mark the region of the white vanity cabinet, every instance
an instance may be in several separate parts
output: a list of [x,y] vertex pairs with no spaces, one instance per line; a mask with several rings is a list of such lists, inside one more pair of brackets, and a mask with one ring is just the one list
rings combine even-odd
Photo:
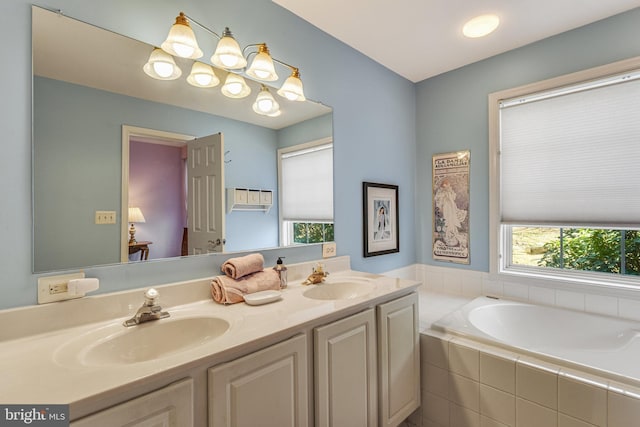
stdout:
[[377,373],[375,317],[374,308],[314,329],[315,427],[331,426],[370,427],[377,426]]
[[308,426],[308,356],[306,335],[298,335],[290,339],[226,363],[208,369],[208,393],[209,427],[253,427],[258,426],[303,427]]
[[420,370],[418,296],[416,292],[397,299],[377,306],[378,346],[378,366],[380,427],[397,426],[420,406]]
[[70,427],[117,427],[121,426],[134,427],[177,427],[192,426],[194,422],[194,392],[193,379],[185,379],[158,390],[104,410],[70,423]]

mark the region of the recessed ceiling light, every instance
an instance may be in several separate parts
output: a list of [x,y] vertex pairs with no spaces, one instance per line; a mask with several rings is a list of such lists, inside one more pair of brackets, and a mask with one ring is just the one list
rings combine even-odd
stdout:
[[500,22],[498,16],[491,14],[484,14],[471,19],[464,25],[462,31],[465,36],[471,38],[476,38],[485,36],[489,34],[495,30],[498,26]]

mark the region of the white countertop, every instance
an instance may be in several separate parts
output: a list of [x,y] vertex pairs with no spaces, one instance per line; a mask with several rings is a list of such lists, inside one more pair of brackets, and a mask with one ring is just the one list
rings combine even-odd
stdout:
[[[81,352],[70,351],[69,343],[80,340],[83,334],[92,334],[99,328],[114,328],[130,316],[142,302],[141,293],[134,296],[141,303],[136,306],[129,304],[123,316],[55,329],[46,332],[0,341],[0,401],[4,404],[70,404],[89,398],[98,398],[102,395],[111,396],[123,387],[142,383],[167,372],[202,365],[210,366],[273,341],[286,338],[310,325],[327,322],[415,290],[420,282],[350,271],[332,272],[327,281],[337,281],[355,276],[370,277],[371,292],[364,296],[346,300],[314,300],[301,295],[307,288],[298,280],[282,291],[282,300],[261,306],[252,306],[242,303],[226,306],[215,303],[211,298],[206,299],[210,278],[185,283],[192,289],[196,288],[200,299],[187,304],[162,307],[171,313],[171,318],[158,320],[141,326],[153,327],[152,323],[190,316],[215,316],[226,320],[230,325],[229,331],[220,337],[193,348],[148,361],[131,364],[94,365],[81,362]],[[83,302],[75,301],[67,306],[63,303],[39,311],[47,315],[74,316],[70,310],[82,306]],[[10,313],[1,313],[0,321],[10,322],[14,319],[24,320],[27,316],[18,309]],[[430,298],[426,297],[424,312],[434,312]],[[98,300],[105,304],[109,299],[105,298],[85,303],[96,308]],[[163,292],[176,294],[180,290],[157,287]],[[45,318],[30,318],[32,322],[48,322]],[[32,310],[30,316],[38,316],[38,310]],[[118,304],[124,305],[121,296]]]

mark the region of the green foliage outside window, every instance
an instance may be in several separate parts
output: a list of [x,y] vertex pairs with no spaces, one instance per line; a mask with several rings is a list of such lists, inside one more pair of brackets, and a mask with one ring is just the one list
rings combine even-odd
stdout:
[[304,244],[309,243],[318,243],[334,241],[334,225],[331,223],[307,223],[297,222],[293,224],[294,243],[300,243]]
[[[539,266],[577,270],[633,275],[640,275],[640,231],[631,231],[579,228],[562,229],[562,237],[548,242],[544,245],[545,252],[538,264]],[[624,245],[621,244],[624,236]]]

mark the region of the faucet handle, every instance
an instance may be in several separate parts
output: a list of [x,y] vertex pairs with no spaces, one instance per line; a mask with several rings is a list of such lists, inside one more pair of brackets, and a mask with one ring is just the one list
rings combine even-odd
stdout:
[[155,303],[159,296],[159,292],[155,289],[153,288],[149,288],[145,293],[145,304],[148,305],[155,305]]

